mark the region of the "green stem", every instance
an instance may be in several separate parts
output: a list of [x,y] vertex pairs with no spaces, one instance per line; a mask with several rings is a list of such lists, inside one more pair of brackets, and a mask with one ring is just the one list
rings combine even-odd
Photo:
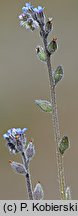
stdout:
[[57,162],[58,176],[59,187],[60,195],[61,199],[65,199],[65,183],[64,170],[63,161],[63,157],[60,152],[59,149],[60,133],[59,125],[58,114],[57,107],[56,98],[56,94],[53,73],[51,65],[50,55],[47,48],[47,38],[45,36],[45,32],[42,25],[40,25],[40,26],[42,33],[43,41],[46,55],[47,59],[47,64],[49,76],[50,89],[50,93],[52,106],[52,119],[54,131],[55,140],[56,144],[56,158]]

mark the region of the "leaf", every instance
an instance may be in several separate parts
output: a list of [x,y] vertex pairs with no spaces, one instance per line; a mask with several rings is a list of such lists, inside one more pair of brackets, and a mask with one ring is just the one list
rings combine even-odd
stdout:
[[24,165],[13,161],[9,161],[10,164],[14,171],[19,174],[25,175],[26,173],[26,171]]
[[69,141],[67,136],[64,136],[59,143],[59,149],[61,154],[63,155],[65,151],[65,150],[69,148]]
[[64,73],[62,66],[58,66],[55,72],[54,73],[55,86],[63,77]]
[[36,48],[36,52],[38,57],[41,61],[46,61],[46,55],[44,50],[43,47],[39,46]]
[[38,99],[40,100],[35,100],[35,103],[44,111],[50,113],[52,112],[52,106],[50,102],[46,100],[44,100]]

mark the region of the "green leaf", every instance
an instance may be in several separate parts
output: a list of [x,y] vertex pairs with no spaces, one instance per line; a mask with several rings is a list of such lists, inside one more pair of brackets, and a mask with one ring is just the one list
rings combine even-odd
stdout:
[[56,40],[57,42],[57,38],[53,38],[52,40],[48,45],[48,50],[50,54],[52,54],[57,50],[58,46]]
[[64,73],[62,66],[58,66],[55,72],[54,73],[55,86],[63,77]]
[[69,141],[67,136],[64,136],[59,143],[59,149],[61,154],[63,155],[65,151],[65,150],[69,148]]
[[50,102],[46,100],[44,100],[38,99],[40,100],[35,100],[35,103],[44,111],[50,113],[52,112],[52,106]]
[[36,49],[36,51],[38,58],[42,61],[46,61],[46,55],[44,49],[40,46],[39,45]]

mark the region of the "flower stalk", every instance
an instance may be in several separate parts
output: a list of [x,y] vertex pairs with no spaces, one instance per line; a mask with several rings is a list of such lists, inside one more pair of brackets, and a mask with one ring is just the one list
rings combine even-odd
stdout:
[[56,144],[56,157],[57,161],[58,177],[59,187],[60,195],[61,199],[65,199],[65,183],[64,170],[63,161],[63,157],[60,153],[59,149],[60,133],[59,125],[58,114],[57,107],[56,98],[56,94],[55,83],[54,79],[53,72],[51,64],[50,55],[47,48],[48,46],[47,40],[44,29],[43,30],[43,25],[40,24],[40,26],[42,34],[43,41],[46,55],[46,59],[47,65],[49,76],[50,94],[52,107],[52,120],[54,131],[55,140]]
[[25,165],[26,171],[25,180],[26,178],[26,186],[28,194],[28,196],[29,200],[33,200],[33,195],[32,186],[30,174],[29,167],[29,165],[27,161],[26,156],[24,152],[22,152],[22,156],[23,164]]

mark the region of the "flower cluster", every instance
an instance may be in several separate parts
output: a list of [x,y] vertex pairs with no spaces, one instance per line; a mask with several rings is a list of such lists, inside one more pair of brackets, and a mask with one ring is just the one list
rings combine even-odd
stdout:
[[44,8],[40,6],[39,5],[36,9],[33,5],[30,4],[32,3],[26,3],[24,7],[22,9],[22,13],[19,17],[20,21],[20,26],[22,26],[26,28],[27,29],[29,29],[33,31],[35,29],[39,27],[39,22],[42,22],[44,20],[44,16],[43,12]]
[[25,133],[27,129],[28,128],[19,129],[21,128],[12,128],[8,130],[6,134],[3,135],[4,139],[8,140],[7,141],[7,145],[10,151],[10,152],[14,154],[20,152],[18,153],[22,153],[24,152],[28,162],[30,162],[34,156],[35,154],[35,149],[33,144],[32,141],[29,141],[28,143],[26,136],[25,137]]
[[20,152],[21,151],[22,153],[23,149],[24,145],[25,147],[26,141],[27,141],[25,135],[25,131],[28,129],[26,128],[21,129],[19,128],[12,128],[8,130],[6,134],[3,135],[4,139],[8,140],[7,141],[7,145],[10,151],[11,152],[15,154],[16,153]]

